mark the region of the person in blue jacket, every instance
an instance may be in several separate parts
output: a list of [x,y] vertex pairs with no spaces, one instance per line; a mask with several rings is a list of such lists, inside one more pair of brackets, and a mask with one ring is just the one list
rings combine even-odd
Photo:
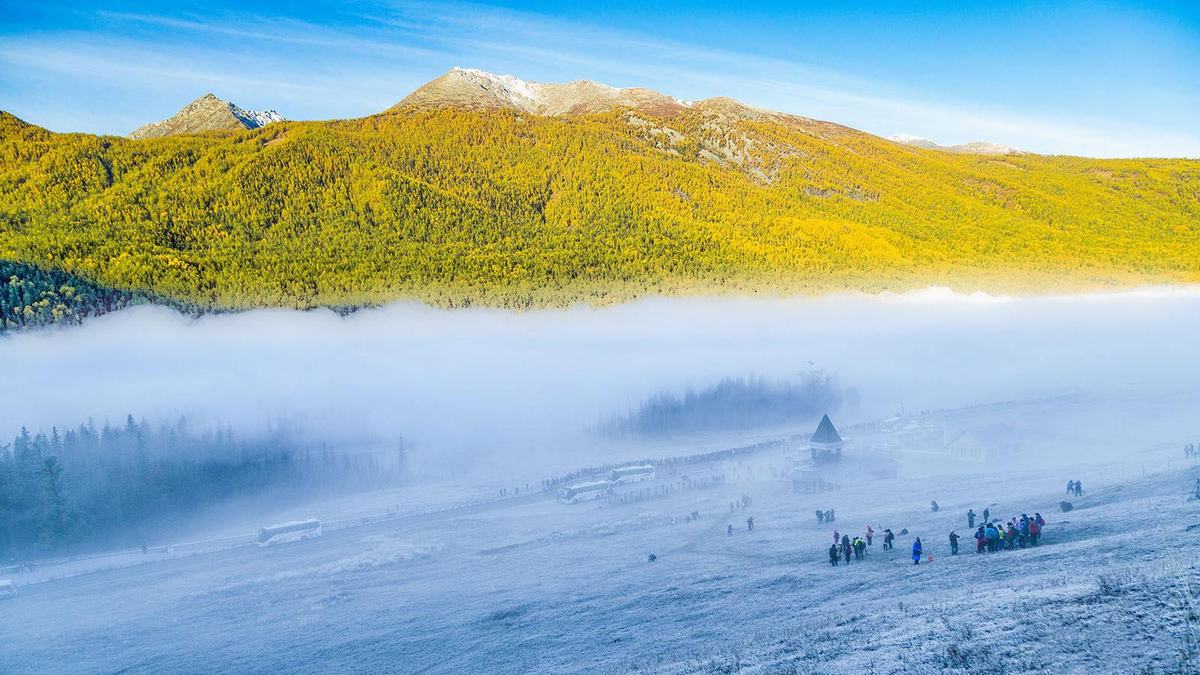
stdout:
[[922,545],[919,537],[915,539],[915,540],[912,546],[912,556],[914,564],[915,565],[919,564],[922,553]]

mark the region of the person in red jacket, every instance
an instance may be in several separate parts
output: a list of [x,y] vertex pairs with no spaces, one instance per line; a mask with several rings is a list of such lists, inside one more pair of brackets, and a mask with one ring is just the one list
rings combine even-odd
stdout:
[[1031,545],[1037,547],[1042,527],[1041,522],[1039,524],[1040,518],[1036,518],[1030,521],[1029,526],[1029,537]]
[[874,531],[869,524],[866,530],[866,542],[868,546],[871,546],[873,537]]
[[977,553],[984,553],[986,547],[987,541],[984,525],[980,525],[976,532],[975,536],[977,543]]

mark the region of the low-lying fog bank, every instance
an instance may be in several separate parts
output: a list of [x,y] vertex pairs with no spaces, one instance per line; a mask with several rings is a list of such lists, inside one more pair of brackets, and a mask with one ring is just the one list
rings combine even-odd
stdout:
[[546,469],[575,466],[606,452],[606,441],[585,432],[600,420],[629,411],[654,393],[707,387],[726,377],[752,375],[783,378],[821,368],[853,392],[838,417],[853,421],[908,410],[1068,393],[1101,394],[1128,391],[1183,392],[1200,385],[1200,363],[1193,346],[1200,335],[1200,290],[1156,289],[1106,295],[1036,298],[997,298],[932,290],[899,296],[835,296],[816,299],[650,299],[610,308],[513,313],[495,310],[444,311],[405,303],[342,317],[329,312],[260,311],[189,319],[163,308],[140,307],[105,316],[79,327],[0,338],[0,367],[6,386],[0,429],[8,439],[24,424],[34,430],[76,424],[89,417],[120,422],[128,414],[166,420],[186,413],[197,422],[255,430],[281,419],[299,419],[321,439],[387,444],[404,435],[415,468]]

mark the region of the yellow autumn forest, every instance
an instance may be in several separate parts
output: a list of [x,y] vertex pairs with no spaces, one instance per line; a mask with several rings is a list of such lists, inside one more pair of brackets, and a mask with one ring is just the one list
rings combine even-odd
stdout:
[[840,126],[796,117],[705,110],[662,117],[631,110],[547,118],[505,110],[400,110],[351,121],[275,123],[261,129],[133,141],[119,137],[53,133],[4,114],[0,118],[0,259],[60,271],[108,288],[147,292],[203,308],[361,306],[410,297],[439,306],[487,305],[519,308],[614,302],[647,294],[872,292],[943,285],[966,291],[1039,292],[1200,281],[1200,161],[1172,159],[1105,160],[1023,154],[973,156],[907,147]]

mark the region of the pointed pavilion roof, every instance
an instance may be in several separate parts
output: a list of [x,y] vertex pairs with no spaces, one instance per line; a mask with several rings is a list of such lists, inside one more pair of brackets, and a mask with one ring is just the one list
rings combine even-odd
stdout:
[[810,438],[810,442],[828,445],[839,444],[844,442],[826,413],[822,418],[817,428]]

